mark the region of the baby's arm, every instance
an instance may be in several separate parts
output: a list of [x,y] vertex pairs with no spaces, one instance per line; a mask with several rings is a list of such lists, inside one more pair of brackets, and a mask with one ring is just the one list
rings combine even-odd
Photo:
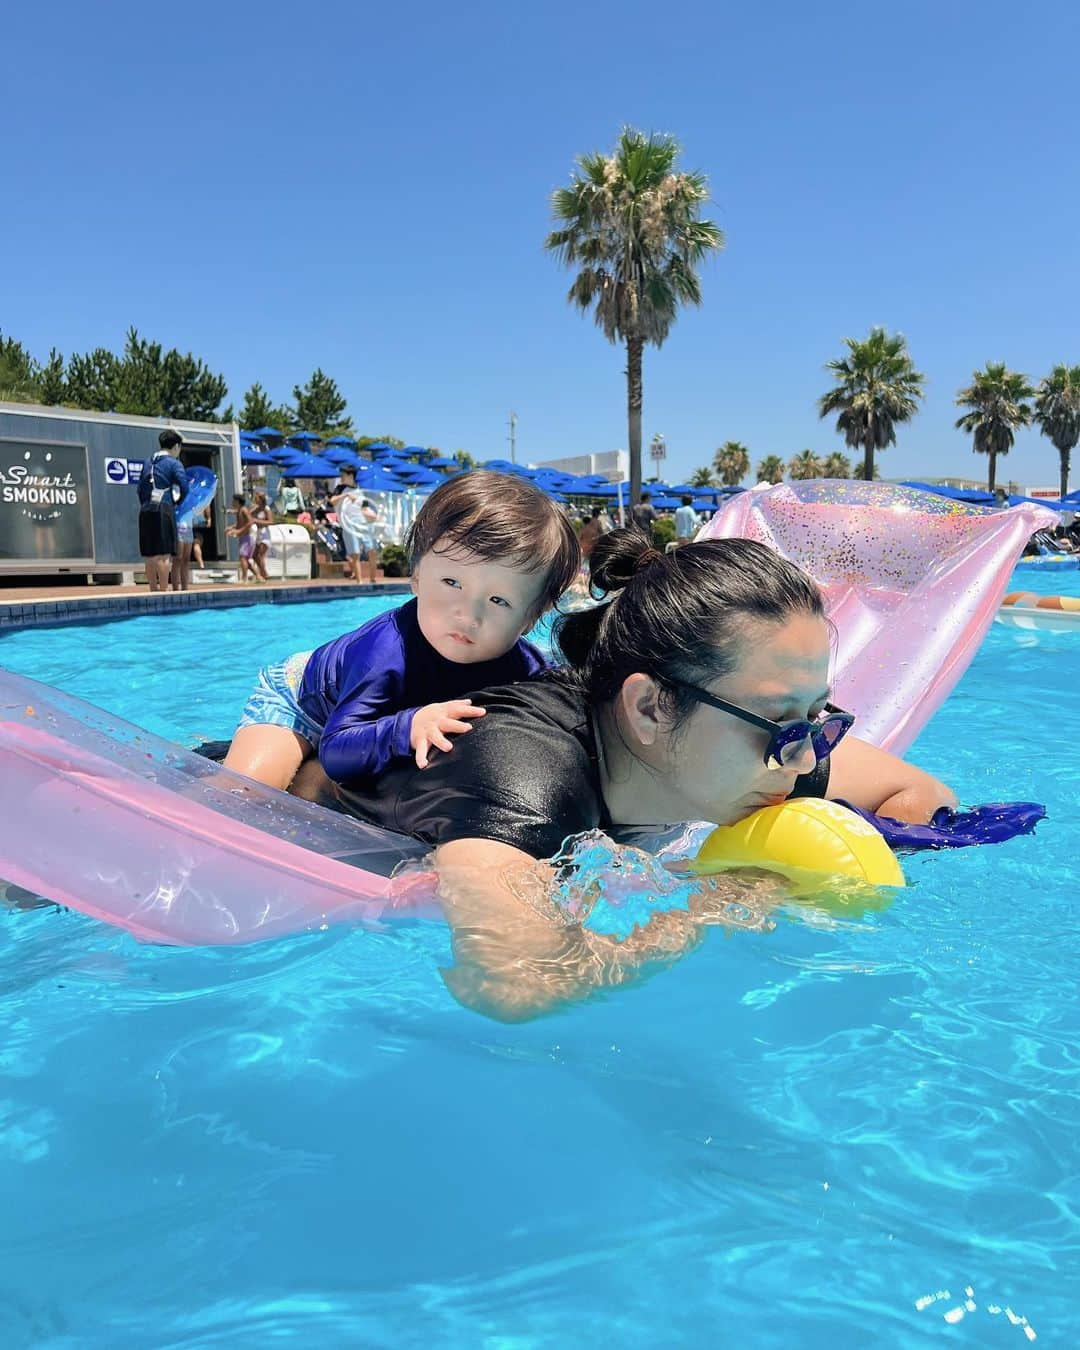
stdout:
[[411,749],[411,727],[416,708],[401,708],[400,674],[396,671],[368,669],[349,684],[327,722],[319,747],[319,758],[328,776],[339,783],[376,775],[396,757],[409,756]]

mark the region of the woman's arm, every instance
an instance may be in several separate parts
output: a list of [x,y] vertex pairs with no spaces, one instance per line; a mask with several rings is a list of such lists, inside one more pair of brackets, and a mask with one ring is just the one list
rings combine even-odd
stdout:
[[832,753],[827,797],[831,799],[842,799],[874,813],[913,823],[926,824],[941,806],[956,808],[957,799],[953,791],[931,775],[895,756],[849,734]]
[[725,922],[727,907],[734,901],[744,905],[750,896],[746,884],[730,876],[701,878],[688,910],[659,912],[621,941],[568,922],[548,894],[554,877],[550,866],[511,846],[490,840],[472,839],[447,842],[436,850],[439,898],[451,930],[455,965],[441,972],[448,989],[463,1005],[502,1022],[521,1022],[583,999],[598,989],[616,987],[673,964],[700,943],[707,925]]

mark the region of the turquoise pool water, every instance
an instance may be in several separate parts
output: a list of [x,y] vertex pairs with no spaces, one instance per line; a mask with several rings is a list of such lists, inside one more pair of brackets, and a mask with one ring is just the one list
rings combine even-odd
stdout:
[[[602,1336],[621,1345],[882,1346],[1071,1344],[1080,1294],[1080,1052],[1078,888],[1080,763],[1069,745],[1080,716],[1080,636],[993,629],[969,672],[912,753],[970,801],[1024,797],[1049,805],[1037,835],[996,847],[909,859],[909,887],[887,911],[847,921],[792,909],[770,933],[714,934],[699,952],[651,982],[520,1028],[498,1027],[458,1008],[437,978],[447,945],[437,924],[415,924],[382,934],[343,930],[245,949],[188,951],[147,947],[79,915],[52,911],[0,913],[0,1195],[0,1342],[5,1346],[568,1346]],[[356,600],[197,614],[10,635],[0,639],[0,661],[181,740],[227,735],[259,663],[337,634],[373,610]],[[1078,594],[1080,577],[1022,575],[1016,588]]]

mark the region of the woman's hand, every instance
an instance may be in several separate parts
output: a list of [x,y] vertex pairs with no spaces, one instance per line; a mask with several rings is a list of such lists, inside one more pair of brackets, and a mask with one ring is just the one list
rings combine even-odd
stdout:
[[433,747],[448,753],[452,748],[452,743],[448,738],[449,733],[459,734],[471,730],[470,724],[463,718],[478,718],[485,715],[485,709],[473,704],[470,699],[466,698],[428,705],[419,709],[413,716],[410,732],[410,746],[415,752],[415,759],[419,769],[427,768],[429,751]]

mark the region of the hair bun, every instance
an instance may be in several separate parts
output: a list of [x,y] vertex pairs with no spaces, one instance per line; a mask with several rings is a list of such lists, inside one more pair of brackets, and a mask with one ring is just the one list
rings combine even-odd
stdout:
[[598,540],[590,556],[590,578],[593,588],[603,594],[624,588],[636,574],[664,556],[641,530],[635,526],[615,529]]
[[640,572],[651,566],[655,561],[662,561],[664,555],[652,545],[641,553],[637,561],[635,569],[635,574]]

